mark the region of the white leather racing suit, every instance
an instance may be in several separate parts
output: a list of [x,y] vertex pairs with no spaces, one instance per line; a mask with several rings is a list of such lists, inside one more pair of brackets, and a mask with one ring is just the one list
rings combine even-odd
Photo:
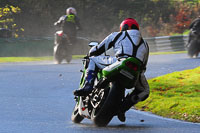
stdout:
[[[135,57],[139,59],[143,64],[143,68],[144,68],[137,83],[135,88],[141,92],[138,96],[139,97],[139,101],[143,101],[144,100],[148,97],[149,93],[149,86],[144,74],[144,72],[145,72],[149,54],[149,48],[147,42],[143,40],[142,36],[138,30],[128,30],[126,31],[118,32],[114,32],[112,33],[103,40],[99,45],[92,47],[90,51],[89,50],[90,61],[88,66],[88,70],[93,70],[93,72],[96,68],[96,66],[101,69],[102,69],[118,61],[117,58]],[[100,55],[109,49],[113,48],[115,55],[115,57],[111,56],[108,56]]]

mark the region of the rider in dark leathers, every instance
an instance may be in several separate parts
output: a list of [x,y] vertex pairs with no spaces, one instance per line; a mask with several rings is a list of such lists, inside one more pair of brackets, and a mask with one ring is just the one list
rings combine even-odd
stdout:
[[190,31],[191,31],[189,35],[188,43],[188,45],[193,38],[193,34],[194,35],[198,33],[200,33],[200,16],[197,16],[199,17],[192,21],[192,22],[189,27]]
[[53,24],[62,28],[63,33],[67,35],[67,39],[70,44],[74,44],[76,42],[76,38],[77,30],[80,30],[81,29],[81,25],[80,24],[79,19],[76,15],[77,13],[75,8],[71,7],[69,7],[66,11],[66,15],[61,16],[58,21]]

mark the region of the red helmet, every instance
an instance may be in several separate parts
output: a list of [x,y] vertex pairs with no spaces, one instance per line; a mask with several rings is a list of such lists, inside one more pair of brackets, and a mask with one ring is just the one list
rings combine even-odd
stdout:
[[135,29],[139,30],[139,25],[135,19],[131,18],[128,18],[123,21],[122,22],[120,25],[120,31],[123,31],[131,29]]

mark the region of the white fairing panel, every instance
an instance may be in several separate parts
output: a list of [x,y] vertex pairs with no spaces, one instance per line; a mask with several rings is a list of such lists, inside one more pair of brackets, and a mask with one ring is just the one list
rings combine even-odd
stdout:
[[85,107],[82,101],[82,97],[80,97],[79,105],[78,110],[80,115],[88,117],[90,117],[88,112],[88,108],[85,108]]
[[116,61],[116,62],[104,68],[103,70],[107,71],[111,71],[116,68],[120,66],[122,64],[123,60],[125,60],[125,58],[123,59],[120,59],[120,61]]

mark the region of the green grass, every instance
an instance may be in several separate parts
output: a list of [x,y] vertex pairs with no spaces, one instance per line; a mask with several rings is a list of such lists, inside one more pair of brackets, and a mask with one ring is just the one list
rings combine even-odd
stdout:
[[155,55],[168,54],[174,54],[187,53],[187,51],[178,51],[174,52],[151,52],[150,55]]
[[186,29],[188,30],[185,30],[182,34],[180,33],[172,33],[171,36],[175,36],[184,35],[189,35],[190,30]]
[[[49,57],[0,57],[0,63],[11,62],[22,62],[37,61],[42,61],[49,60],[53,60],[53,57],[51,56],[47,56]],[[179,51],[175,52],[151,52],[150,55],[154,55],[165,54],[173,54],[186,53],[186,51]],[[85,57],[85,55],[73,55],[73,59],[77,59]]]
[[158,115],[175,119],[183,120],[193,122],[200,122],[200,71],[200,67],[199,67],[192,70],[187,70],[179,72],[176,72],[162,76],[148,80],[150,87],[150,95],[148,99],[135,105],[137,109],[140,109],[145,111],[149,111],[153,113]]
[[53,60],[53,57],[0,57],[0,63],[11,62],[22,62],[37,61],[42,61],[49,60]]
[[77,59],[85,57],[87,55],[73,55],[73,57],[72,55],[73,59]]
[[[45,57],[0,57],[0,63],[13,62],[23,62],[38,61],[44,61],[53,60],[53,57],[52,56],[49,56]],[[85,55],[73,55],[73,59],[83,58]]]

